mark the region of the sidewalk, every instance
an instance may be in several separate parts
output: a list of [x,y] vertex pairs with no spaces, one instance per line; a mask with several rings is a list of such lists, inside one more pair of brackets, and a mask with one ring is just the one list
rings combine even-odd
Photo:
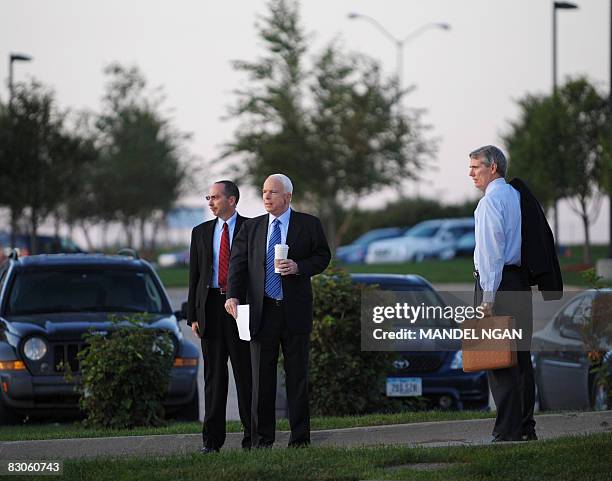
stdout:
[[[201,446],[201,436],[194,434],[184,435],[135,436],[121,437],[31,441],[20,441],[0,442],[0,460],[59,460],[75,458],[90,458],[100,456],[163,456],[195,453]],[[314,431],[311,436],[313,446],[357,447],[395,444],[400,445],[432,447],[454,445],[481,445],[490,443],[493,419],[416,423],[410,424]],[[612,432],[612,411],[597,412],[582,412],[559,414],[545,414],[536,416],[536,430],[540,439],[550,439],[565,436]],[[228,434],[224,449],[240,449],[241,433]],[[289,432],[279,432],[277,436],[275,447],[286,447],[289,436]]]

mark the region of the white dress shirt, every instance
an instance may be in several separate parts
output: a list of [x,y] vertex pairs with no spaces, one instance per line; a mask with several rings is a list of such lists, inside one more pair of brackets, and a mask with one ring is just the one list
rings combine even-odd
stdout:
[[485,194],[480,200],[474,213],[475,221],[475,236],[474,265],[479,274],[480,285],[483,291],[483,302],[494,302],[495,294],[501,283],[503,269],[505,265],[512,265],[521,266],[521,222],[520,193],[507,183],[503,177],[490,182],[485,190]]
[[[291,208],[288,208],[285,212],[278,217],[280,224],[281,242],[282,244],[286,244],[287,235],[291,214]],[[277,217],[275,217],[271,214],[269,214],[268,223],[268,229],[266,247],[266,254],[268,251],[269,246],[269,242],[272,232],[272,228],[271,224]]]
[[221,241],[223,229],[223,224],[227,222],[228,226],[229,240],[229,244],[230,250],[232,244],[234,231],[237,217],[237,212],[233,212],[235,213],[226,221],[220,218],[217,218],[217,221],[215,225],[213,239],[213,265],[212,288],[219,288],[218,275],[218,270]]

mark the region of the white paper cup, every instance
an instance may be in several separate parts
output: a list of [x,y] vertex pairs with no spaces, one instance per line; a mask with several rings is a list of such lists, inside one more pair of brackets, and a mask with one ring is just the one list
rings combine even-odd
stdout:
[[288,254],[289,246],[285,244],[276,244],[275,247],[275,273],[280,273],[280,271],[278,265],[278,261],[280,260],[284,260],[288,258]]

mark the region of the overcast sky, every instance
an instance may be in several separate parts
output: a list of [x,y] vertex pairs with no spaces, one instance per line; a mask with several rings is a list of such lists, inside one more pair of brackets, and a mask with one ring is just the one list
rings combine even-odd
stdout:
[[[403,75],[405,84],[414,84],[417,89],[405,99],[407,105],[427,109],[424,121],[432,126],[431,135],[441,139],[434,169],[424,173],[425,179],[417,186],[409,184],[405,194],[419,194],[451,202],[478,196],[467,174],[467,152],[480,145],[500,142],[500,136],[517,114],[515,100],[527,93],[550,92],[552,81],[552,0],[308,0],[302,2],[302,19],[307,31],[313,34],[312,45],[315,51],[337,37],[346,48],[378,58],[389,74],[396,72],[395,46],[370,24],[362,20],[347,20],[348,12],[358,12],[375,18],[395,36],[402,38],[428,22],[448,22],[452,27],[450,31],[428,30],[406,45]],[[231,59],[253,59],[262,52],[253,26],[257,15],[266,13],[266,0],[219,1],[201,0],[4,0],[0,7],[0,60],[0,79],[8,78],[8,52],[22,52],[34,56],[34,62],[15,64],[15,81],[33,76],[55,89],[61,107],[99,109],[104,82],[102,68],[111,61],[139,65],[151,85],[163,87],[177,127],[194,135],[189,149],[202,159],[213,159],[219,152],[219,146],[230,139],[235,124],[220,120],[235,99],[231,92],[246,79],[231,69]],[[578,0],[579,10],[558,11],[558,62],[560,82],[569,76],[585,75],[605,93],[609,87],[610,0]],[[564,208],[561,241],[578,242],[582,237],[579,219]],[[608,208],[606,200],[592,232],[595,241],[607,242]],[[389,191],[364,199],[364,206],[378,206],[396,194]],[[245,215],[260,214],[259,201],[240,203]],[[5,101],[8,93],[4,82],[0,94]]]

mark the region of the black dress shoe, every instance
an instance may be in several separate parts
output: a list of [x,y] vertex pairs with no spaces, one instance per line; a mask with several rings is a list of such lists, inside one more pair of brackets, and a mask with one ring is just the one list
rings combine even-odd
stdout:
[[538,440],[538,438],[535,432],[536,431],[532,431],[522,435],[521,440],[524,441],[534,441]]
[[218,453],[219,451],[219,449],[212,448],[204,446],[205,447],[200,448],[199,452],[202,454]]

